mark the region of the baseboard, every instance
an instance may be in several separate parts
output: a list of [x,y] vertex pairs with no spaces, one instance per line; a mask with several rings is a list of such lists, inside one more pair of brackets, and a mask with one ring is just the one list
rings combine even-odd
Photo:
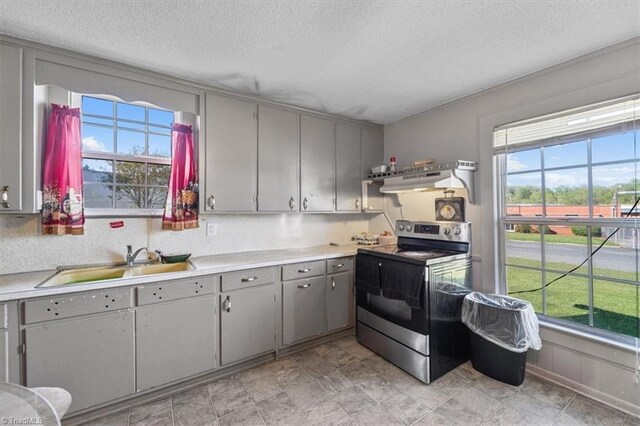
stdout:
[[542,378],[556,384],[569,388],[577,393],[588,397],[608,406],[640,418],[640,406],[635,405],[582,384],[547,370],[531,364],[527,364],[527,372],[534,376]]

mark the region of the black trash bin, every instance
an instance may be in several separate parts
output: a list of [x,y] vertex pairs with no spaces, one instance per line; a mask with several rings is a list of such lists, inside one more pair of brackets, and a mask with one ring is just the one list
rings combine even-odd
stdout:
[[474,368],[484,374],[502,382],[516,386],[521,384],[524,380],[527,350],[530,348],[538,350],[541,348],[537,316],[529,302],[507,296],[491,295],[476,292],[472,292],[465,297],[462,309],[462,321],[470,330],[471,361]]

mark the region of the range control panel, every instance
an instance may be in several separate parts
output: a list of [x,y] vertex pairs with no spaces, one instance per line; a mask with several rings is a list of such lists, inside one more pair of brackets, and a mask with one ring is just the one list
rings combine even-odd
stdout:
[[470,242],[470,223],[466,222],[413,222],[399,219],[396,223],[396,235],[399,237],[406,237],[430,239],[463,242]]

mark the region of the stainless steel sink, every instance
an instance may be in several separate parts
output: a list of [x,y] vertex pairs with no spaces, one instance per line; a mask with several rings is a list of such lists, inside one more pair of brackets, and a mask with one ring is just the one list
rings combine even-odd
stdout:
[[101,281],[122,279],[184,271],[195,269],[193,265],[189,262],[180,262],[171,264],[146,264],[129,266],[125,265],[120,265],[67,269],[63,269],[36,287],[53,287],[65,285],[72,285],[92,283]]

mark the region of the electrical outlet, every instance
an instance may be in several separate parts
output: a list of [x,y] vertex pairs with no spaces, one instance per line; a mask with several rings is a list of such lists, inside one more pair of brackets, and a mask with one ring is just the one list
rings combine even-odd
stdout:
[[207,222],[206,225],[206,232],[207,236],[216,236],[217,232],[217,227],[215,222]]

